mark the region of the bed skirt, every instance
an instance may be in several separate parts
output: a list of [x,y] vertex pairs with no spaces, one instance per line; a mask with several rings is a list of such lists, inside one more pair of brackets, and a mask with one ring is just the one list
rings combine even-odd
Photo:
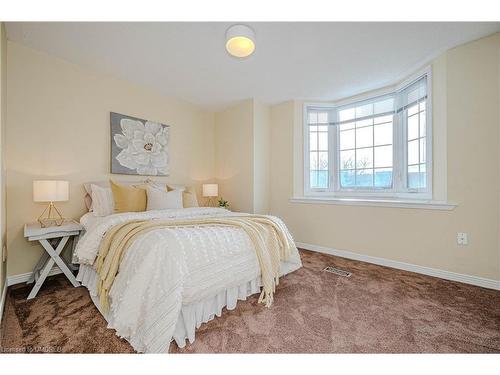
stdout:
[[[259,293],[262,285],[260,276],[236,287],[232,287],[222,291],[211,297],[187,305],[183,305],[176,326],[172,339],[181,348],[185,347],[187,339],[192,344],[195,340],[195,330],[201,326],[201,324],[208,322],[217,316],[220,317],[225,306],[227,310],[234,310],[239,300],[246,300],[248,296]],[[89,290],[90,295],[94,303],[106,320],[107,320],[106,314],[101,311],[97,294],[97,275],[95,271],[91,266],[85,265],[80,265],[80,269],[76,279]],[[292,270],[287,270],[283,273],[288,273]]]

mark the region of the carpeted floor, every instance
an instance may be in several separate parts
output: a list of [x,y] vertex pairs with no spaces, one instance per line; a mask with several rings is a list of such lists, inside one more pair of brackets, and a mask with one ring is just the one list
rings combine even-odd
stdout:
[[[256,296],[240,302],[234,311],[225,311],[221,317],[201,326],[197,332],[196,341],[182,350],[172,343],[170,353],[348,353],[477,352],[481,353],[500,352],[500,292],[313,252],[301,251],[304,267],[282,279],[275,295],[275,302],[269,310],[258,304]],[[134,352],[129,344],[115,335],[114,331],[106,328],[106,323],[92,303],[85,288],[74,288],[60,275],[47,280],[35,300],[25,301],[30,287],[20,286],[10,288],[3,323],[3,339],[0,352],[127,353]],[[321,271],[328,264],[354,273],[350,278],[341,277]]]

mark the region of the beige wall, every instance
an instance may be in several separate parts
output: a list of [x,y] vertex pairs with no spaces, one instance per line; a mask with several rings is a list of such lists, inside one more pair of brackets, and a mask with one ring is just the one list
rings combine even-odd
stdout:
[[5,286],[6,266],[4,248],[6,240],[6,211],[5,188],[5,169],[4,165],[5,147],[6,111],[6,106],[7,100],[6,96],[7,78],[7,43],[4,23],[0,23],[0,299],[1,297]]
[[270,182],[270,107],[252,99],[248,99],[235,104],[229,108],[216,114],[215,118],[216,180],[219,184],[219,194],[229,201],[230,208],[235,211],[251,212],[264,214],[269,212]]
[[[251,99],[243,101],[215,115],[182,101],[164,97],[153,92],[9,42],[8,53],[6,160],[7,170],[7,235],[9,251],[8,275],[29,272],[40,254],[39,245],[27,243],[22,236],[22,224],[36,218],[44,207],[31,201],[32,180],[38,178],[67,178],[71,184],[71,200],[60,205],[66,216],[79,217],[84,211],[82,182],[109,178],[109,112],[113,111],[171,124],[171,176],[163,179],[175,183],[197,184],[216,180],[220,185],[220,193],[236,211],[268,212],[283,217],[297,241],[461,273],[500,280],[500,155],[499,151],[500,85],[500,33],[448,51],[433,62],[434,193],[436,197],[445,197],[459,206],[452,211],[289,203],[289,198],[301,193],[303,187],[302,160],[302,101],[290,101],[269,108]],[[456,246],[456,233],[460,230],[469,233],[469,246]]]
[[[498,81],[499,67],[498,53],[500,33],[451,50],[433,62],[433,87],[434,180],[441,182],[434,189],[437,195],[447,195],[449,201],[459,205],[454,211],[430,211],[432,210],[289,203],[289,198],[303,189],[302,109],[303,101],[290,101],[273,107],[271,113],[271,213],[283,217],[297,241],[455,272],[500,280],[499,217],[499,85]],[[456,232],[468,232],[470,245],[459,247],[456,243]],[[294,166],[298,165],[299,173],[294,173]]]
[[171,175],[160,179],[175,183],[196,185],[200,193],[200,183],[213,179],[215,171],[214,162],[214,114],[179,100],[166,97],[103,74],[80,67],[43,53],[9,42],[7,49],[8,71],[7,130],[6,134],[7,212],[8,275],[30,272],[41,252],[39,244],[27,242],[22,235],[24,223],[35,220],[44,207],[32,202],[32,180],[47,178],[65,179],[70,181],[70,201],[59,205],[65,216],[78,218],[84,213],[83,190],[82,183],[95,180],[105,180],[111,178],[136,180],[141,178],[113,175],[109,174],[110,136],[109,111],[116,112],[158,121],[171,126],[169,148]]
[[253,170],[253,100],[249,99],[238,103],[227,109],[215,114],[215,160],[216,170],[215,174],[217,182],[219,185],[219,195],[229,202],[231,209],[236,211],[253,212],[253,185],[254,181]]
[[253,197],[254,201],[254,208],[253,212],[266,215],[269,211],[270,197],[270,113],[270,107],[254,100],[254,135],[253,139],[254,187]]

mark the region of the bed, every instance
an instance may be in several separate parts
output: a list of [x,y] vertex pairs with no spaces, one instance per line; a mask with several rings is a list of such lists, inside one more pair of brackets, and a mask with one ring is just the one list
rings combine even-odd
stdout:
[[[77,278],[88,290],[93,301],[108,323],[108,328],[115,329],[117,335],[127,340],[137,352],[166,353],[173,340],[181,348],[195,340],[195,331],[200,325],[221,315],[224,307],[229,310],[235,309],[238,300],[245,300],[248,296],[261,292],[262,281],[261,272],[254,245],[245,231],[240,228],[231,226],[184,226],[153,230],[137,238],[123,256],[118,273],[109,292],[109,310],[103,309],[98,299],[98,276],[94,266],[99,247],[105,233],[116,225],[133,220],[181,220],[205,218],[225,218],[243,215],[219,208],[195,207],[190,208],[121,213],[98,217],[89,212],[79,220],[86,230],[75,248],[75,256],[80,266]],[[283,276],[300,268],[302,264],[297,250],[294,245],[291,255],[285,260],[281,261],[279,275]]]

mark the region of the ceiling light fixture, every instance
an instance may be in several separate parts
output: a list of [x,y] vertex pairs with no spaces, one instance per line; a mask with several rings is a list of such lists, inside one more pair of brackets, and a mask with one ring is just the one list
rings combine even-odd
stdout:
[[230,55],[240,58],[244,58],[250,55],[254,52],[255,48],[255,34],[253,30],[249,27],[245,25],[237,24],[239,25],[234,25],[229,28],[226,33],[226,49]]

